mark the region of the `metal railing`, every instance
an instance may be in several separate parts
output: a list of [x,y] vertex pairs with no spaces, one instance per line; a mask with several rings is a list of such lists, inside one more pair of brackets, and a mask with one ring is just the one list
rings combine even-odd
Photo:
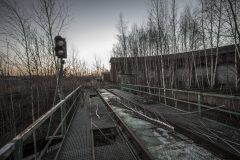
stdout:
[[139,93],[148,94],[148,95],[158,97],[159,101],[164,103],[167,104],[168,100],[172,100],[171,106],[178,107],[178,102],[182,103],[187,104],[189,112],[191,110],[190,105],[192,106],[196,106],[198,112],[201,116],[202,108],[206,108],[206,110],[215,110],[226,113],[238,116],[240,116],[240,110],[239,106],[240,102],[240,98],[239,96],[235,96],[218,94],[199,92],[185,90],[173,89],[162,88],[156,87],[148,86],[133,84],[121,84],[121,88],[126,90],[135,92]]
[[[158,106],[159,112],[161,116],[165,118],[179,130],[183,131],[184,134],[188,134],[195,137],[199,138],[205,142],[212,144],[214,148],[218,148],[235,158],[239,156],[239,144],[236,137],[238,137],[239,129],[239,123],[240,114],[239,109],[240,97],[236,96],[217,94],[197,92],[184,90],[161,88],[148,86],[129,84],[121,84],[122,89],[135,93],[141,96],[133,96],[135,103],[142,100],[154,98],[158,99],[159,102],[168,105],[167,107],[160,105],[144,105],[145,109],[150,108],[149,110],[154,112],[156,107]],[[202,122],[202,118],[209,119],[223,123]],[[183,108],[177,103],[180,102],[185,106],[188,107],[188,111],[181,109]],[[230,110],[231,106],[229,105],[236,105],[236,110]],[[229,123],[232,117],[234,117],[233,122],[237,123],[236,125]],[[168,107],[176,107],[176,111],[175,109],[167,110]],[[213,105],[213,101],[215,101],[215,105]],[[132,99],[131,95],[128,96]],[[208,113],[209,110],[212,113]],[[194,115],[192,114],[200,114],[198,115]],[[218,119],[214,119],[217,117]]]
[[[63,137],[65,133],[62,133],[61,128],[63,124],[66,124],[66,128],[70,126],[71,120],[76,110],[76,107],[79,105],[82,92],[81,91],[81,86],[73,91],[57,104],[54,106],[47,112],[35,121],[23,131],[14,138],[8,143],[0,149],[0,160],[11,159],[15,160],[28,159],[40,159],[51,152],[55,146],[56,147],[58,143]],[[66,109],[66,114],[61,118],[61,111],[64,106]]]

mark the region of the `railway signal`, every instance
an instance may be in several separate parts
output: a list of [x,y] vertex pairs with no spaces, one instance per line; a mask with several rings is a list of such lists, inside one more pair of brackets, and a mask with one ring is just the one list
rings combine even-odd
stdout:
[[[54,40],[55,40],[55,54],[58,58],[59,69],[57,83],[57,92],[55,92],[55,96],[54,100],[58,96],[60,100],[63,100],[64,97],[63,92],[63,86],[64,74],[63,69],[65,61],[62,59],[67,58],[67,47],[65,38],[63,38],[60,36],[56,36]],[[65,122],[64,118],[66,114],[66,111],[65,104],[62,104],[61,109],[61,119],[63,122],[62,126],[61,127],[61,131],[63,136],[65,135],[66,131],[66,120]]]
[[55,40],[55,54],[57,57],[62,59],[63,58],[67,58],[67,47],[65,38],[63,38],[60,36],[56,36],[54,40]]

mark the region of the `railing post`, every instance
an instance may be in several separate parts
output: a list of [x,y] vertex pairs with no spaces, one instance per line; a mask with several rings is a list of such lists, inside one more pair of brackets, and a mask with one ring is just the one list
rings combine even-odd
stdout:
[[23,144],[22,139],[17,139],[19,140],[16,140],[15,144],[14,159],[15,160],[22,160],[23,156]]
[[173,91],[173,94],[174,98],[173,96],[174,100],[174,105],[176,109],[177,107],[177,103],[178,101],[176,99],[176,93],[177,92]]
[[161,90],[162,89],[158,88],[158,92],[159,96],[158,95],[159,99],[159,105],[161,101],[160,93],[161,95]]
[[33,135],[34,147],[34,159],[37,160],[37,146],[36,133],[37,132],[33,131]]
[[167,104],[166,97],[166,88],[164,86],[164,100],[165,106]]
[[187,92],[187,103],[189,113],[191,111],[190,102],[189,104],[190,99],[189,96],[189,92]]
[[197,98],[198,100],[198,113],[201,117],[201,95],[199,93]]

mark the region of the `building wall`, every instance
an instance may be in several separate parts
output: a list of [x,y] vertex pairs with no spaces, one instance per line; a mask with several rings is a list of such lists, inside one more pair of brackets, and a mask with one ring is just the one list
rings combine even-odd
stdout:
[[235,84],[236,80],[236,75],[237,71],[234,65],[235,64],[230,64],[228,65],[220,65],[217,69],[217,79],[220,84],[228,85],[233,86]]
[[[162,73],[162,66],[164,66],[164,74],[166,85],[166,87],[182,88],[186,88],[209,87],[208,83],[210,79],[211,67],[212,64],[215,64],[216,56],[216,49],[210,49],[206,51],[198,51],[175,54],[169,55],[165,55],[162,57],[163,65],[161,63],[161,56],[137,57],[111,58],[111,80],[116,83],[126,83],[149,84],[154,85],[161,86],[163,74]],[[239,72],[239,67],[235,65],[235,46],[226,46],[219,48],[217,61],[216,78],[214,87],[230,87],[234,88],[236,84],[236,79]],[[240,59],[237,59],[238,64]]]

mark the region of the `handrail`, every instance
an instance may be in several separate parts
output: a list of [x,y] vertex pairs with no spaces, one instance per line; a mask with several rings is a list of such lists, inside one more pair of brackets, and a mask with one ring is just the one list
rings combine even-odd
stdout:
[[[200,99],[201,99],[200,96],[206,96],[222,98],[233,99],[240,100],[240,97],[238,96],[232,96],[213,94],[199,92],[187,91],[175,89],[164,89],[167,90],[175,92],[181,92],[198,95],[197,100],[197,102],[190,102],[179,99],[174,98],[160,95],[160,93],[156,94],[151,92],[143,91],[131,88],[131,87],[137,86],[135,87],[149,88],[160,89],[160,90],[164,88],[162,88],[147,86],[132,84],[121,84],[121,87],[124,89],[132,90],[134,91],[143,93],[148,94],[154,96],[156,96],[168,99],[172,99],[172,100],[186,103],[194,105],[198,107],[199,113],[200,115],[201,113],[201,107],[207,108],[210,109],[214,109],[223,112],[239,116],[240,114],[239,112],[234,112],[225,108],[225,109],[217,107],[216,108],[212,106],[203,104],[201,104]],[[129,86],[130,88],[128,88]]]
[[204,96],[208,96],[221,98],[234,99],[240,100],[240,96],[236,96],[226,95],[221,94],[207,93],[201,92],[191,91],[176,89],[163,88],[150,86],[146,86],[137,84],[120,84],[123,85],[127,85],[139,87],[149,88],[158,89],[169,91],[173,91],[186,93],[197,94]]
[[80,85],[78,88],[77,88],[73,91],[57,104],[54,106],[47,112],[40,117],[30,125],[24,130],[20,133],[8,143],[1,148],[0,149],[0,160],[3,160],[9,157],[14,151],[18,146],[16,145],[19,145],[18,142],[21,141],[21,143],[29,137],[34,132],[51,116],[59,109],[60,109],[62,105],[76,93],[81,87]]

